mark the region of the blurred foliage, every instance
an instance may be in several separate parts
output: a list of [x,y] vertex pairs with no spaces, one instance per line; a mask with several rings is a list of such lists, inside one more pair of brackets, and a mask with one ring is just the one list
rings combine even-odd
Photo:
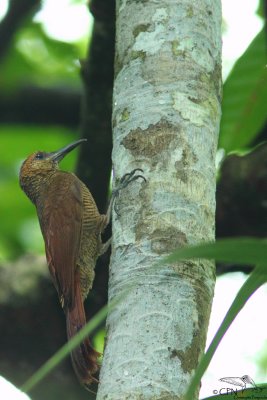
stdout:
[[[25,252],[30,251],[43,252],[43,243],[34,206],[20,189],[18,179],[20,166],[22,162],[28,155],[37,150],[53,151],[76,139],[74,133],[57,127],[51,128],[16,126],[0,126],[0,204],[1,216],[0,239],[0,261],[4,259],[16,257]],[[78,154],[74,152],[61,162],[62,169],[70,170],[74,169],[75,159]]]
[[265,342],[265,344],[261,350],[257,355],[256,358],[257,362],[257,366],[261,374],[266,376],[267,366],[267,342]]
[[[80,68],[79,60],[85,57],[87,50],[90,37],[82,37],[78,40],[74,42],[63,42],[50,37],[45,31],[45,27],[39,22],[35,21],[35,15],[29,17],[16,32],[12,40],[12,44],[9,49],[7,54],[0,64],[0,92],[14,90],[20,85],[27,84],[34,84],[42,86],[57,85],[77,86],[81,87],[81,82],[79,74]],[[73,3],[84,4],[84,0],[72,0],[69,5]]]
[[0,65],[0,84],[1,90],[8,91],[16,89],[20,85],[32,83],[42,86],[65,84],[69,85],[81,85],[79,77],[79,59],[85,52],[85,47],[86,43],[67,43],[54,40],[48,37],[43,30],[41,24],[29,20],[16,34],[11,47],[7,56]]
[[250,145],[263,127],[267,119],[267,111],[266,107],[267,101],[267,68],[266,37],[265,30],[263,30],[257,35],[243,55],[239,58],[224,85],[224,89],[222,107],[222,116],[219,146],[224,148],[228,152]]
[[264,2],[267,0],[260,0],[259,3],[257,13],[257,15],[263,18],[264,18],[264,6],[265,8]]
[[[55,150],[77,138],[77,134],[67,129],[56,126],[43,127],[30,125],[3,125],[0,120],[0,213],[1,217],[0,234],[0,261],[17,257],[26,252],[43,252],[43,243],[34,207],[20,189],[18,181],[19,169],[22,162],[29,154],[37,150]],[[27,86],[46,87],[73,87],[81,89],[79,59],[85,56],[88,38],[83,38],[74,44],[55,40],[47,35],[43,29],[42,24],[34,21],[34,16],[30,16],[16,32],[12,40],[12,44],[0,63],[0,92],[10,97],[21,87]],[[77,155],[77,151],[62,161],[62,169],[74,170],[75,159]],[[76,2],[83,3],[81,0]]]

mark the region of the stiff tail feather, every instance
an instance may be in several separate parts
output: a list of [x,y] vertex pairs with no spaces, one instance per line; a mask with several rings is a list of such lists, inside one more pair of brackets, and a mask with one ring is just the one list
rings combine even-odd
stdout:
[[[86,386],[98,380],[92,376],[97,372],[99,368],[97,360],[100,355],[92,346],[88,338],[87,338],[77,346],[71,353],[72,364],[76,374],[79,380],[82,384]],[[80,285],[79,281],[76,281],[75,293],[73,305],[65,310],[66,315],[67,329],[67,334],[69,340],[86,324],[86,320],[83,302],[81,293],[80,289]]]

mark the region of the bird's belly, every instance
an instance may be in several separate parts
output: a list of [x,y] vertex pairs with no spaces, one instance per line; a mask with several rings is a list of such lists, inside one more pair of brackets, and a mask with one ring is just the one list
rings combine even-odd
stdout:
[[80,271],[80,278],[83,301],[86,298],[89,292],[92,287],[95,274],[94,270],[97,258],[99,254],[99,250],[101,245],[101,241],[100,234],[92,234],[87,237],[83,237],[81,248],[79,254],[77,265]]

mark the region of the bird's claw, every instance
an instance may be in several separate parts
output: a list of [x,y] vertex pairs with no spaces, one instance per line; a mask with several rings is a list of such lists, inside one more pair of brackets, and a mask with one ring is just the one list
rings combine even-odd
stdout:
[[138,175],[134,176],[134,175],[136,171],[145,172],[142,169],[138,168],[137,168],[128,173],[124,174],[120,180],[120,184],[125,184],[126,182],[126,186],[122,186],[125,187],[132,181],[135,180],[140,177],[145,181],[146,181],[146,178],[142,175]]
[[[141,174],[135,175],[136,171],[144,173],[143,169],[137,168],[128,173],[124,174],[120,180],[120,184],[119,185],[113,192],[113,196],[116,197],[117,197],[122,189],[126,187],[132,182],[138,179],[139,178],[143,179],[146,183],[146,178],[142,175]],[[119,217],[118,207],[116,205],[116,201],[114,205],[114,210]]]

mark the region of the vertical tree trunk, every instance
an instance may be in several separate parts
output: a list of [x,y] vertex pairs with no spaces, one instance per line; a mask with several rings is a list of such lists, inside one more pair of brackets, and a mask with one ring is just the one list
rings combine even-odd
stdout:
[[120,215],[113,217],[113,249],[110,274],[109,299],[114,299],[128,288],[128,294],[109,314],[107,322],[107,339],[97,399],[180,399],[187,387],[204,349],[215,280],[214,264],[205,260],[180,263],[174,266],[155,267],[155,263],[176,248],[214,239],[215,187],[215,156],[220,116],[221,74],[221,9],[219,0],[201,0],[193,2],[188,0],[163,0],[137,1],[117,0],[117,35],[113,118],[114,136],[113,163],[116,179],[136,167],[143,168],[147,183],[140,180],[134,182],[125,189],[117,201]]
[[87,144],[81,147],[80,154],[79,163],[77,167],[77,173],[85,184],[89,187],[92,194],[101,213],[106,211],[110,180],[112,143],[111,108],[114,70],[113,68],[115,41],[115,0],[90,0],[90,10],[94,17],[94,22],[92,35],[89,46],[87,59],[82,62],[81,74],[84,84],[84,92],[82,104],[81,136],[88,139]]

